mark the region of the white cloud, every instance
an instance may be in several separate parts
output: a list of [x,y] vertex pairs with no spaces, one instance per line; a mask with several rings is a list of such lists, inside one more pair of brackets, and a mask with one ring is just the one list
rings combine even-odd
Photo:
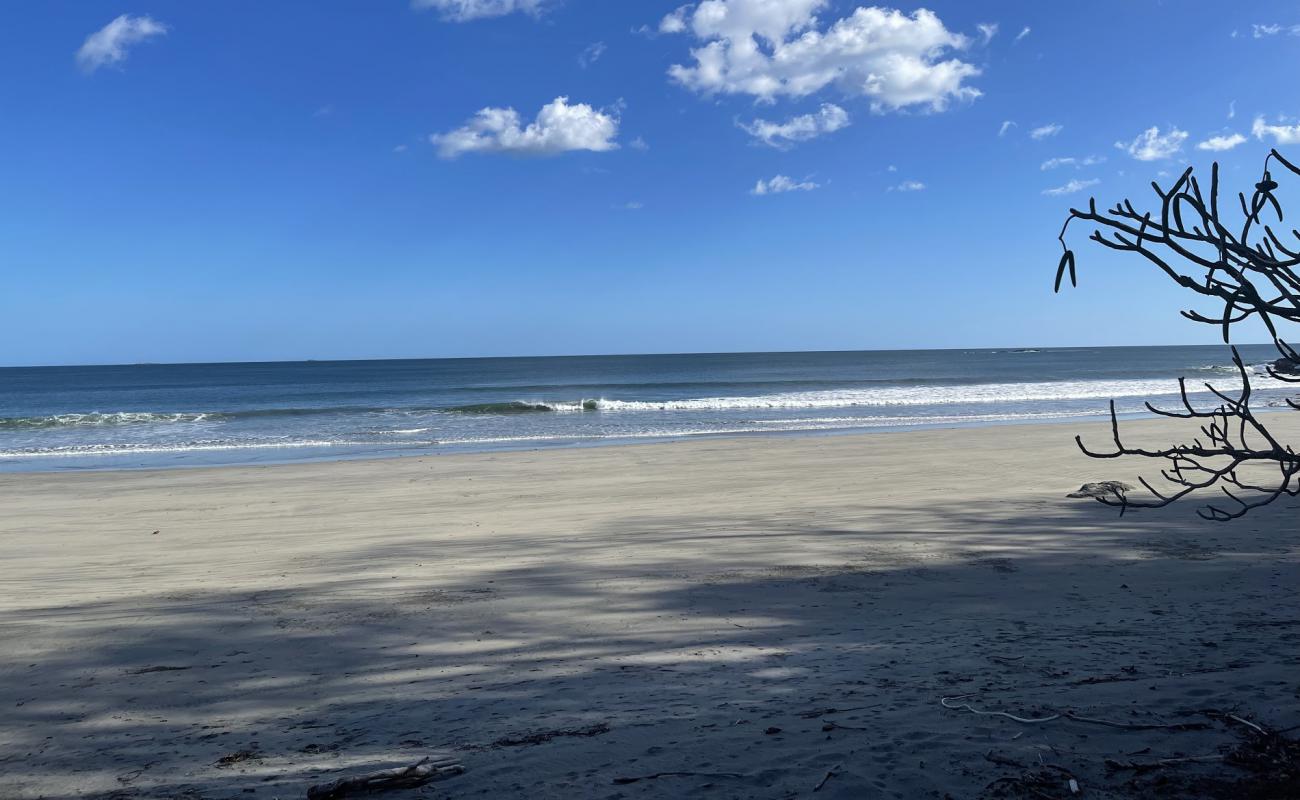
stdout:
[[648,144],[642,136],[637,136],[627,144],[631,149],[641,151],[646,151],[650,149]]
[[750,193],[757,196],[795,191],[809,191],[819,188],[819,184],[806,180],[800,182],[779,174],[766,181],[759,179]]
[[682,33],[687,29],[686,16],[692,9],[692,5],[684,5],[679,7],[664,17],[661,21],[658,30],[660,33],[669,34]]
[[605,43],[601,41],[592,44],[585,48],[578,56],[578,62],[581,67],[585,69],[599,60],[607,48]]
[[484,18],[504,16],[516,12],[522,12],[534,15],[539,15],[550,0],[412,0],[412,6],[417,9],[436,9],[446,20],[460,22]]
[[1031,28],[1028,26],[1024,26],[1014,39],[1014,42],[1019,42],[1031,33]]
[[1239,133],[1233,133],[1211,137],[1197,144],[1196,149],[1206,151],[1225,151],[1230,150],[1247,141],[1247,138]]
[[988,44],[996,35],[999,29],[998,23],[981,23],[976,26],[981,35],[983,44]]
[[1287,125],[1283,124],[1271,125],[1266,123],[1264,117],[1260,116],[1255,119],[1252,128],[1252,133],[1257,139],[1262,141],[1266,136],[1271,136],[1276,144],[1283,145],[1300,144],[1300,124],[1294,125]]
[[824,28],[816,14],[826,8],[829,0],[704,0],[688,12],[680,9],[661,23],[660,30],[675,31],[679,13],[682,31],[688,29],[702,45],[691,50],[694,65],[673,65],[668,72],[677,83],[701,93],[747,94],[769,102],[780,96],[805,97],[833,84],[845,94],[870,97],[873,110],[882,112],[917,106],[939,112],[954,100],[974,100],[981,92],[963,82],[981,73],[977,67],[946,55],[971,44],[967,36],[949,31],[934,13],[923,9],[909,15],[893,9],[861,8]]
[[568,151],[584,150],[601,152],[615,149],[619,146],[614,140],[617,135],[619,122],[617,116],[581,103],[570,105],[567,97],[559,97],[542,108],[533,122],[522,128],[519,113],[512,108],[484,108],[463,126],[447,133],[430,135],[430,140],[443,158],[455,158],[466,153],[500,153],[529,156],[549,156]]
[[1063,126],[1055,123],[1051,123],[1033,129],[1028,133],[1032,139],[1039,140],[1053,136],[1059,133],[1063,130]]
[[1049,196],[1058,196],[1076,193],[1083,190],[1100,183],[1099,179],[1080,180],[1076,179],[1072,179],[1063,186],[1053,188],[1045,189],[1042,193]]
[[1233,119],[1236,114],[1236,104],[1235,100],[1230,101],[1227,117],[1229,119]]
[[1188,137],[1188,133],[1173,127],[1165,134],[1161,134],[1158,126],[1153,126],[1140,134],[1130,142],[1116,142],[1114,146],[1140,161],[1151,161],[1169,158],[1181,151],[1182,144]]
[[1016,126],[1015,121],[1007,120],[1002,122],[998,132],[998,137],[1003,137],[1009,130],[1011,128]]
[[897,185],[889,187],[888,191],[911,192],[924,190],[927,188],[925,184],[919,181],[911,180],[906,180]]
[[1090,155],[1082,158],[1068,157],[1062,157],[1052,158],[1045,161],[1040,165],[1040,169],[1045,171],[1065,166],[1072,166],[1077,168],[1093,166],[1106,162],[1106,157],[1094,155]]
[[819,136],[837,131],[849,125],[849,114],[842,108],[834,104],[824,103],[816,114],[807,114],[794,117],[779,123],[761,119],[757,119],[750,123],[739,123],[740,127],[752,136],[766,144],[781,149],[789,148],[793,143],[809,140]]
[[644,207],[643,203],[639,201],[630,201],[625,203],[623,207],[625,210],[629,210],[633,211],[640,210]]
[[1275,24],[1252,24],[1252,34],[1253,38],[1258,39],[1277,35],[1283,33],[1294,36],[1300,36],[1300,24],[1287,26],[1274,23]]
[[119,64],[128,57],[130,47],[154,37],[166,34],[168,30],[167,26],[147,16],[132,16],[123,14],[114,19],[101,29],[90,35],[76,53],[76,61],[83,71],[89,74],[102,67]]

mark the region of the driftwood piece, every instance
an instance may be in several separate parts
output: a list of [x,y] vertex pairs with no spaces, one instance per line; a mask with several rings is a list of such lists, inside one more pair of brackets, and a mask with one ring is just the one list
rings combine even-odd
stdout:
[[496,748],[538,745],[557,738],[576,737],[591,737],[601,735],[609,732],[611,727],[606,723],[598,723],[593,725],[577,728],[559,729],[536,732],[520,736],[505,736],[494,741],[487,747]]
[[1128,492],[1134,491],[1135,487],[1119,481],[1101,481],[1082,484],[1081,488],[1066,495],[1067,498],[1090,498],[1099,499],[1114,498],[1122,501],[1126,496]]
[[1134,761],[1122,762],[1110,759],[1106,759],[1104,763],[1107,769],[1113,771],[1129,770],[1141,773],[1173,766],[1179,766],[1191,763],[1223,761],[1225,757],[1221,754],[1210,754],[1207,755],[1169,758],[1146,762],[1140,762]]
[[416,788],[437,778],[460,774],[465,768],[453,758],[444,758],[436,760],[426,758],[416,763],[405,767],[383,770],[363,775],[339,779],[329,783],[309,787],[307,794],[308,800],[337,800],[351,796],[362,795],[386,790]]

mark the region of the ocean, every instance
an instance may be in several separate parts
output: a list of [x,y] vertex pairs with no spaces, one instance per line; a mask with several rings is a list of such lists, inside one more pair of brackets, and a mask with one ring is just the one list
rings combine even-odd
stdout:
[[[1227,388],[1237,385],[1228,350],[1220,346],[1000,349],[654,355],[0,368],[0,472],[216,465],[658,441],[683,438],[892,430],[930,426],[966,426],[1105,417],[1111,397],[1123,415],[1141,415],[1144,401],[1173,404],[1180,375],[1195,387],[1210,379]],[[1265,407],[1300,393],[1300,387],[1271,381],[1260,372],[1257,382],[1259,404]],[[1256,371],[1277,355],[1269,346],[1243,347],[1243,355]]]

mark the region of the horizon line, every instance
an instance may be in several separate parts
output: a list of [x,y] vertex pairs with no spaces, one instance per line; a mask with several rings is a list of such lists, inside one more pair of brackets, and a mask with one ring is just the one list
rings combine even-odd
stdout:
[[500,360],[694,356],[870,353],[980,351],[991,352],[1008,351],[1035,351],[1092,349],[1096,350],[1115,349],[1193,347],[1239,347],[1272,346],[1271,342],[1244,343],[1124,345],[1063,345],[1059,346],[1013,345],[998,347],[871,348],[811,350],[680,351],[674,352],[581,353],[537,355],[441,356],[346,358],[310,358],[292,359],[135,362],[66,363],[62,364],[20,364],[0,365],[0,370],[19,369],[70,369],[100,367],[228,366],[313,363],[330,364],[377,362]]

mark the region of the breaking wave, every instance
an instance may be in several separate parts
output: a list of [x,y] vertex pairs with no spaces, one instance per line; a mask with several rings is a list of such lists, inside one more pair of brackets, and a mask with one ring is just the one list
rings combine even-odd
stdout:
[[585,399],[568,403],[515,401],[464,405],[452,407],[446,410],[453,413],[476,414],[521,414],[543,412],[572,412],[597,409],[602,401]]

